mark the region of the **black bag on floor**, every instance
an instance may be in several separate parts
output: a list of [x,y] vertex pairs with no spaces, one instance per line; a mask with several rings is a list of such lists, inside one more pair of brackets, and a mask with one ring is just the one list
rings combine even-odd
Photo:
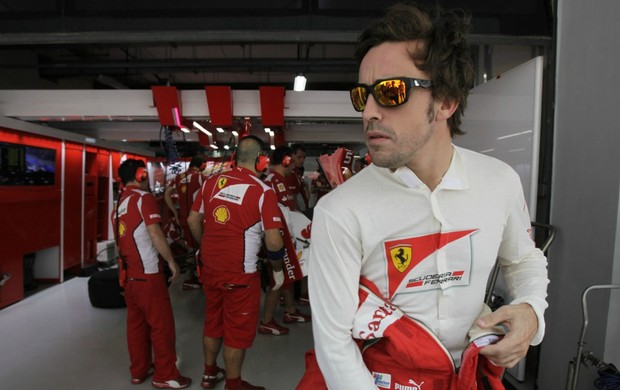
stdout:
[[117,308],[126,307],[126,304],[124,296],[124,291],[120,286],[119,281],[118,270],[117,268],[100,271],[95,273],[89,278],[88,287],[89,298],[92,306],[100,308]]

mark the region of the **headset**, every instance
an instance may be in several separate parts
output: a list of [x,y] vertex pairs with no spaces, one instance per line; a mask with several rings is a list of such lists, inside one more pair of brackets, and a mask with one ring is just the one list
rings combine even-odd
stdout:
[[255,168],[257,172],[261,173],[267,170],[269,166],[270,162],[270,158],[266,155],[261,153],[257,157],[255,163]]
[[273,161],[274,159],[274,164],[279,164],[286,168],[292,164],[292,159],[293,153],[291,148],[287,146],[280,146],[275,149],[272,155]]
[[121,180],[121,184],[125,187],[125,184],[131,181],[135,181],[139,183],[145,182],[148,178],[148,172],[143,161],[135,159],[128,159],[121,163],[118,169],[118,174]]
[[138,167],[136,170],[134,178],[135,178],[136,182],[141,183],[147,180],[148,178],[148,172],[146,168],[142,167]]
[[[260,152],[256,158],[254,167],[257,172],[261,173],[265,172],[268,168],[270,163],[270,159],[264,152]],[[259,138],[253,135],[249,135],[242,138],[244,139],[250,138],[256,140],[260,146],[262,151],[264,145],[263,141]],[[236,167],[238,165],[236,149],[232,154],[233,167]]]
[[289,167],[292,161],[292,156],[290,155],[284,155],[282,159],[281,164],[284,167]]

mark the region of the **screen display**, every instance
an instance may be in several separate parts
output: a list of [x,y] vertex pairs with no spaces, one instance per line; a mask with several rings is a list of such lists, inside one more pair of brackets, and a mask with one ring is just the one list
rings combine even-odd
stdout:
[[56,161],[56,150],[52,149],[8,143],[0,142],[0,185],[5,186],[26,186],[30,185],[37,186],[54,185],[55,181]]

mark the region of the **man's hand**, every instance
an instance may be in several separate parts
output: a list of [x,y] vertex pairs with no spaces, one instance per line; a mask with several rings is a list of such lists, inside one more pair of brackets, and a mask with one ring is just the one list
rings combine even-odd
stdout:
[[488,327],[502,323],[507,329],[507,334],[498,343],[485,347],[480,350],[480,354],[484,355],[493,363],[497,365],[509,368],[515,366],[527,353],[530,343],[536,332],[538,327],[538,323],[536,315],[532,307],[526,303],[514,305],[506,305],[501,307],[493,313],[480,317],[475,323],[482,328]]
[[274,285],[272,288],[273,291],[280,289],[280,288],[283,284],[284,280],[284,274],[282,270],[282,269],[278,271],[272,270],[273,276]]
[[169,282],[175,281],[179,277],[180,273],[180,269],[176,261],[172,260],[173,261],[167,261],[169,267],[171,272],[172,272],[172,276],[169,278]]

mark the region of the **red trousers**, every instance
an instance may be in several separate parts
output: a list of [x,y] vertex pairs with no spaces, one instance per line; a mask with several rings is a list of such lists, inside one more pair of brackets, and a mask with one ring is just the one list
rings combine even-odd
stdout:
[[164,381],[175,379],[180,375],[176,365],[175,332],[174,319],[169,295],[164,274],[161,273],[130,278],[125,285],[125,297],[127,305],[127,340],[130,359],[130,370],[132,378],[143,378],[153,364],[154,367],[153,381]]

